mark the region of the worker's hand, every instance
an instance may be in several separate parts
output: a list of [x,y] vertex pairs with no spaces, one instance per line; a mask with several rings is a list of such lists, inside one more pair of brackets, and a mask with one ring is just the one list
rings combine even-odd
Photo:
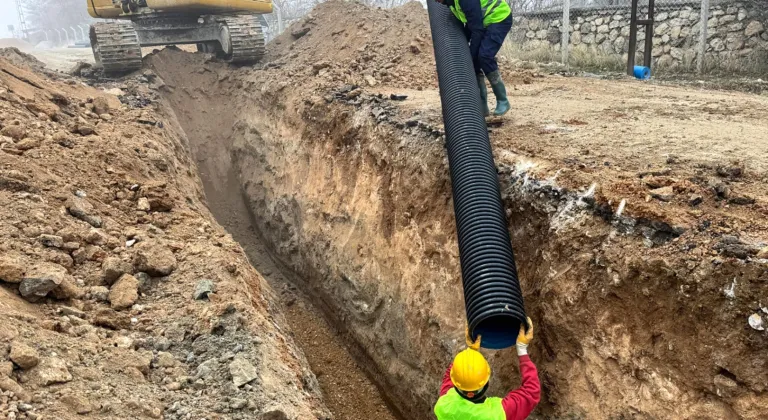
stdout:
[[521,325],[520,328],[516,344],[518,356],[528,355],[527,350],[528,344],[532,341],[534,333],[534,328],[530,317],[527,318],[528,328],[528,332],[525,331],[525,326]]
[[473,343],[469,331],[468,326],[465,331],[465,337],[466,345],[470,348],[475,350],[479,350],[481,341],[481,337],[479,334],[477,338]]

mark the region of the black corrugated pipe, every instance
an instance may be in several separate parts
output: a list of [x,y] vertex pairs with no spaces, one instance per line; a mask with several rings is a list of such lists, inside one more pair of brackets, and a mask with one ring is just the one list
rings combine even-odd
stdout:
[[492,349],[506,348],[515,344],[520,325],[525,325],[526,317],[505,215],[500,193],[500,187],[484,117],[478,98],[480,94],[463,28],[447,7],[432,0],[427,0],[429,16],[436,61],[453,193],[467,318],[472,338],[482,335],[481,347]]

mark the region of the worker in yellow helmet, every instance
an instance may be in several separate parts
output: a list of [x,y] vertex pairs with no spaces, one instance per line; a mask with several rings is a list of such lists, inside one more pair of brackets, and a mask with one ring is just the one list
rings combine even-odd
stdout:
[[525,420],[540,401],[540,385],[537,370],[527,353],[527,346],[533,338],[533,325],[528,317],[528,332],[521,325],[516,344],[522,380],[521,387],[508,393],[504,398],[486,397],[485,393],[488,387],[491,374],[490,365],[479,351],[481,336],[473,343],[467,333],[467,343],[469,347],[458,354],[446,372],[440,391],[440,397],[434,409],[438,420]]

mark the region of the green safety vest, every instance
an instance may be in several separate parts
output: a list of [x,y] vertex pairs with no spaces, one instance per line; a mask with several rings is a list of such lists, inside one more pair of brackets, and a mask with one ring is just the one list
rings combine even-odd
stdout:
[[[511,9],[505,0],[479,0],[481,4],[481,9],[484,17],[483,20],[484,27],[487,27],[491,24],[500,22],[507,18],[511,13]],[[459,0],[455,0],[454,6],[449,7],[453,13],[462,23],[466,24],[467,20],[459,4]]]
[[486,398],[483,403],[474,403],[460,396],[454,387],[440,398],[435,406],[434,411],[438,420],[505,420],[506,416],[502,404],[502,399],[495,397]]

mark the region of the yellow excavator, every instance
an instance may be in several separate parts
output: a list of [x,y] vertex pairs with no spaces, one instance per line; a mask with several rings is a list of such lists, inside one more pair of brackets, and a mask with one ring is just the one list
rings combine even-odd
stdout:
[[187,44],[196,44],[198,51],[216,54],[225,61],[233,63],[254,63],[264,55],[265,41],[261,23],[264,19],[259,15],[272,12],[272,0],[87,0],[89,14],[94,18],[110,20],[92,25],[90,31],[90,40],[97,66],[101,66],[106,74],[119,74],[141,69],[142,57],[141,47]]

